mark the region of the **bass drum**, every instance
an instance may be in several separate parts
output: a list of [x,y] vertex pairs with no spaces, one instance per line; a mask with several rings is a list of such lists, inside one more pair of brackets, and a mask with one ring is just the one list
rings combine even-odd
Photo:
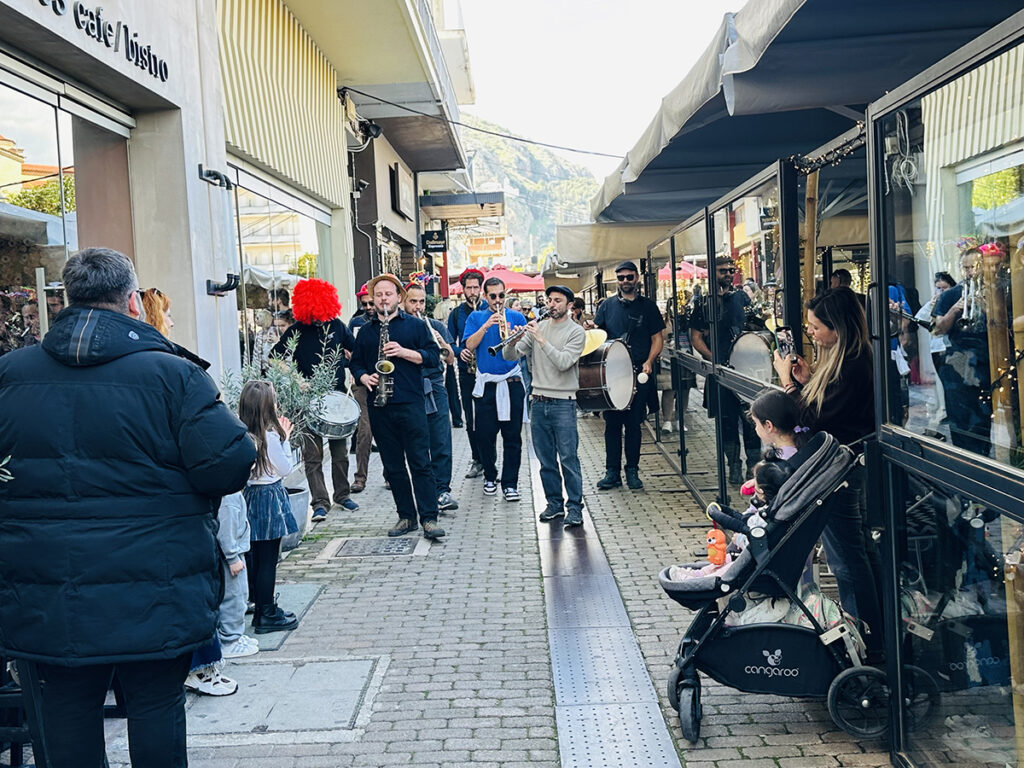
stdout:
[[313,433],[329,439],[343,439],[352,435],[356,430],[360,416],[360,407],[358,401],[350,395],[340,392],[329,392],[324,397],[318,414],[310,420],[310,429]]
[[622,341],[612,340],[602,344],[593,352],[581,358],[579,370],[579,389],[576,396],[577,404],[581,411],[592,412],[611,410],[623,411],[630,407],[636,389],[633,366],[628,348]]
[[773,371],[773,357],[775,346],[773,333],[766,331],[745,331],[735,340],[730,351],[729,360],[729,366],[738,372],[755,380],[766,382],[772,381]]

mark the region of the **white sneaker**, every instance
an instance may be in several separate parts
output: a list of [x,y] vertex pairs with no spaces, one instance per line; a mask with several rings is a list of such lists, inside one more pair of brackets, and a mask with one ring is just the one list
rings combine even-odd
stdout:
[[243,634],[235,642],[228,646],[222,647],[222,655],[225,659],[245,657],[253,655],[259,652],[259,648],[258,643],[255,639]]
[[186,689],[203,695],[216,696],[225,696],[234,694],[237,690],[237,682],[223,675],[214,666],[208,666],[190,672],[184,683]]

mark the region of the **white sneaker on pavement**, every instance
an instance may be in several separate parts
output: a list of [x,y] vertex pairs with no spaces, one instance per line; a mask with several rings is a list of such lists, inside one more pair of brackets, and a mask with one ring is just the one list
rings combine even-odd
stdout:
[[213,665],[191,671],[184,683],[186,690],[204,695],[215,696],[225,696],[234,694],[237,690],[237,682],[221,674]]
[[255,639],[243,634],[233,643],[222,648],[222,655],[224,659],[239,658],[253,655],[259,652],[259,647],[258,643]]

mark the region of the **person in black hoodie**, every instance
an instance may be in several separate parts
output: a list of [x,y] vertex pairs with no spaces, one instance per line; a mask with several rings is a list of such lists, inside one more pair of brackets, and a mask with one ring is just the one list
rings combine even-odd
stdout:
[[225,406],[213,381],[155,329],[129,316],[138,313],[137,280],[130,260],[115,251],[91,247],[70,257],[62,272],[70,306],[61,312],[41,344],[9,353],[0,360],[0,450],[14,479],[0,485],[0,655],[37,662],[49,764],[54,768],[104,764],[102,701],[115,671],[125,693],[132,763],[156,768],[186,766],[184,683],[193,651],[213,637],[222,588],[215,518],[221,496],[243,489],[255,458],[255,448],[243,425]]

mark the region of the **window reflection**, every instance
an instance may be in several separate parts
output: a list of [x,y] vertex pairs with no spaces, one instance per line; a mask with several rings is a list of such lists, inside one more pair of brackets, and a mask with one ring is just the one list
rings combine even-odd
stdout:
[[695,308],[703,303],[703,297],[707,295],[708,285],[708,268],[706,230],[706,222],[702,219],[674,236],[676,293],[674,298],[675,318],[674,342],[677,349],[683,352],[699,354],[694,348],[690,340],[690,320]]
[[1019,46],[882,120],[884,154],[882,171],[889,232],[886,264],[890,313],[887,393],[889,419],[920,433],[1013,466],[1023,466],[1019,377],[1024,359],[1024,121],[1019,120],[1024,104],[1024,52]]
[[711,499],[717,498],[719,486],[717,458],[718,454],[715,430],[715,421],[709,417],[706,405],[705,392],[708,388],[706,377],[691,372],[686,382],[692,386],[680,391],[678,407],[685,427],[683,437],[683,473],[694,483],[695,487]]

